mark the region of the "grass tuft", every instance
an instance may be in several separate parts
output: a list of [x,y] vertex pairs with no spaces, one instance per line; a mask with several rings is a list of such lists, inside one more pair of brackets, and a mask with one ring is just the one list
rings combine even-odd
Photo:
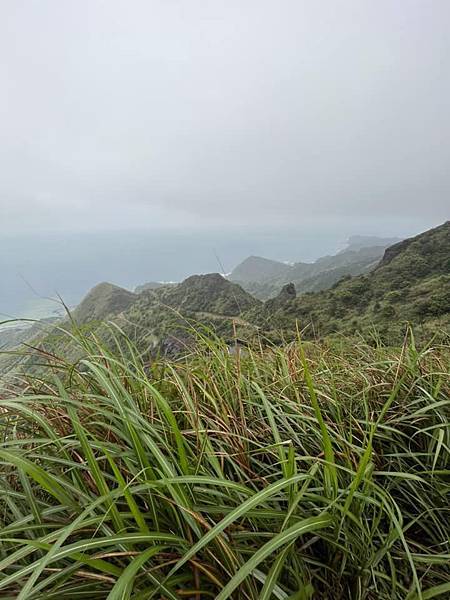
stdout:
[[0,597],[32,600],[40,598],[139,599],[163,598],[322,599],[420,599],[448,597],[450,590],[450,507],[449,346],[417,347],[410,333],[399,350],[364,344],[295,342],[283,348],[230,348],[204,331],[199,334],[196,349],[183,359],[144,362],[136,348],[117,328],[110,329],[116,343],[107,346],[77,329],[70,333],[84,353],[75,365],[47,356],[49,364],[21,390],[3,394],[1,402],[0,497]]

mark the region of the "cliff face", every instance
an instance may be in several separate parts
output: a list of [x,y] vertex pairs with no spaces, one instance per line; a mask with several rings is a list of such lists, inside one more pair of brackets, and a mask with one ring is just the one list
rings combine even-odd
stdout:
[[284,285],[279,294],[274,298],[267,300],[264,306],[264,310],[269,314],[278,310],[283,310],[287,304],[291,303],[297,297],[296,289],[293,283],[289,283]]

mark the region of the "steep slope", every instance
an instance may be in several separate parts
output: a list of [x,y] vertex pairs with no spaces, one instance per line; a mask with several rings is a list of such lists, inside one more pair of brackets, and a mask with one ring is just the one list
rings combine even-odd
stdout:
[[85,333],[92,332],[102,336],[105,329],[104,322],[117,320],[120,314],[131,306],[139,296],[125,289],[107,282],[103,282],[91,289],[86,296],[71,314],[70,319],[41,321],[30,328],[18,333],[15,340],[9,340],[8,346],[3,348],[14,353],[0,355],[0,373],[12,372],[18,368],[26,368],[29,372],[33,371],[35,365],[41,361],[39,351],[32,352],[24,343],[34,348],[38,348],[56,356],[64,356],[70,360],[75,360],[81,356],[81,350],[74,341],[67,337],[64,331],[72,329],[71,320],[82,326]]
[[82,324],[94,321],[103,320],[109,316],[118,314],[128,308],[137,299],[137,295],[125,289],[107,282],[103,282],[94,287],[81,302],[73,312],[73,317],[78,323]]
[[351,333],[368,330],[375,327],[387,341],[397,340],[406,322],[414,324],[422,331],[440,328],[447,332],[450,321],[450,221],[441,226],[399,243],[387,249],[380,264],[368,274],[346,279],[324,292],[303,294],[275,310],[267,302],[261,312],[251,311],[246,317],[266,329],[277,330],[285,333],[294,331],[296,321],[303,327],[307,327],[310,334],[326,335],[334,332]]

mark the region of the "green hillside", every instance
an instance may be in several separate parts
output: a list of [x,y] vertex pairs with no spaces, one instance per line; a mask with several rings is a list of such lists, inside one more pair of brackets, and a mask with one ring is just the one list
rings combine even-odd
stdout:
[[107,282],[103,282],[92,288],[86,296],[69,316],[63,319],[50,319],[38,321],[31,326],[25,329],[18,323],[19,327],[0,336],[0,345],[3,339],[3,348],[0,347],[0,374],[15,370],[34,369],[36,365],[40,365],[43,355],[37,349],[56,355],[62,355],[71,360],[76,361],[82,354],[82,350],[76,342],[65,335],[65,331],[71,331],[76,323],[76,328],[82,328],[85,333],[100,333],[104,328],[103,323],[115,319],[138,299],[137,295],[125,289]]
[[318,293],[306,293],[291,299],[274,310],[271,304],[266,303],[262,311],[252,311],[245,317],[267,330],[276,330],[290,336],[298,323],[310,335],[324,336],[335,333],[352,334],[376,329],[387,342],[398,341],[406,323],[412,323],[426,336],[432,331],[447,331],[450,321],[450,221],[441,226],[399,243],[387,249],[379,266],[368,274],[346,278],[335,285],[332,289]]
[[137,295],[125,289],[107,282],[103,282],[94,287],[87,295],[72,313],[74,320],[81,324],[85,324],[94,321],[99,321],[104,320],[123,311],[136,301]]
[[139,298],[117,321],[124,331],[139,343],[143,349],[152,348],[156,351],[172,354],[182,350],[192,337],[189,331],[191,325],[201,323],[210,327],[227,338],[233,335],[233,321],[252,309],[258,309],[263,305],[238,285],[230,282],[217,273],[203,275],[195,275],[188,278],[180,284],[140,294]]

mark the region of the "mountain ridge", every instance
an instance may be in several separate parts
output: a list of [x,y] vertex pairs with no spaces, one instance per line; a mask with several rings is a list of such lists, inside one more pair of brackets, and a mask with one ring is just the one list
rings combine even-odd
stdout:
[[[299,293],[292,282],[284,284],[277,296],[264,302],[254,297],[238,284],[227,279],[218,273],[192,275],[179,284],[148,289],[136,294],[112,284],[103,282],[92,289],[72,314],[72,319],[101,338],[108,339],[108,327],[105,322],[113,322],[136,342],[143,352],[177,354],[193,342],[192,326],[210,328],[226,340],[236,337],[249,340],[256,336],[275,342],[294,338],[299,326],[306,337],[365,334],[377,331],[385,343],[399,343],[407,322],[423,332],[450,331],[450,220],[443,225],[396,244],[384,251],[383,258],[375,268],[357,276],[346,275],[326,290]],[[52,334],[36,338],[33,343],[52,353],[62,352],[74,360],[78,359],[80,350],[61,340],[64,334],[54,329]],[[66,319],[57,327],[61,330],[70,328],[70,321]]]
[[274,312],[267,302],[261,312],[250,315],[262,328],[286,332],[294,331],[297,323],[309,330],[309,334],[324,336],[336,333],[353,334],[374,329],[380,332],[386,341],[397,340],[407,322],[429,330],[431,322],[447,331],[450,324],[450,221],[388,248],[378,266],[368,273],[341,280],[328,290],[298,295],[288,306],[281,306]]
[[398,242],[398,238],[378,238],[374,236],[352,236],[347,247],[334,255],[322,256],[312,263],[298,262],[288,264],[261,257],[253,256],[247,258],[233,269],[230,275],[230,280],[240,284],[245,289],[257,297],[264,300],[276,296],[285,283],[294,283],[297,292],[319,291],[332,285],[345,275],[357,275],[374,268],[383,256],[384,251],[392,241]]

